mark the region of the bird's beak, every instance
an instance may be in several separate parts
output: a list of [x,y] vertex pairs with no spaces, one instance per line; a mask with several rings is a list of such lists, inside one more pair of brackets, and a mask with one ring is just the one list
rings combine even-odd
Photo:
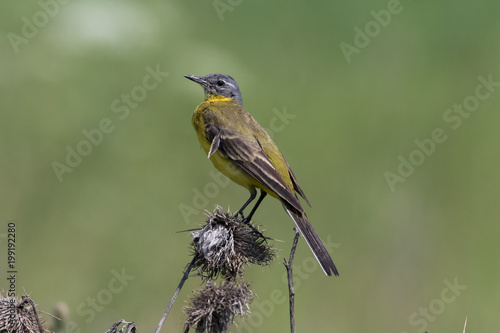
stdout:
[[184,75],[184,77],[197,83],[205,87],[207,86],[207,81],[205,80],[201,77],[196,76],[192,75]]

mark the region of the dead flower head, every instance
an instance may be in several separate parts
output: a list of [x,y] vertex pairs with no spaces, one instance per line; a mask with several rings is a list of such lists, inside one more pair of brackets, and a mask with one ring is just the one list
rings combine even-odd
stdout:
[[249,285],[243,282],[226,281],[225,279],[218,288],[214,282],[209,282],[204,289],[196,291],[188,306],[183,310],[187,315],[185,326],[185,333],[189,331],[190,327],[196,327],[196,333],[211,333],[228,332],[230,327],[233,322],[236,315],[244,315],[249,313],[249,305],[254,296],[253,292],[249,289]]
[[7,296],[1,292],[0,297],[0,333],[42,333],[43,329],[41,321],[38,316],[34,302],[27,296],[23,296],[19,299]]
[[248,263],[252,263],[260,265],[268,265],[274,258],[275,254],[275,250],[268,245],[265,237],[254,227],[250,224],[237,219],[237,217],[229,213],[224,213],[219,205],[213,213],[209,214],[205,224],[201,230],[192,233],[193,239],[192,245],[197,259],[194,263],[194,268],[200,269],[202,276],[210,280],[214,279],[220,274],[225,278],[233,278],[242,273],[243,266]]
[[[121,319],[112,325],[110,329],[104,333],[136,333],[137,331],[136,327],[134,322],[128,322],[123,319]],[[122,325],[121,329],[120,325]]]

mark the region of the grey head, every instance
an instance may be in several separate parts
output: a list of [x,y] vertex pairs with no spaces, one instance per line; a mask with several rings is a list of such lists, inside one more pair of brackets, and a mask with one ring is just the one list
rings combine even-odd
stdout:
[[185,77],[199,84],[203,87],[206,99],[208,99],[212,96],[220,96],[227,97],[231,99],[241,106],[242,106],[242,98],[240,90],[238,85],[234,79],[231,76],[223,74],[209,74],[205,76],[201,76],[185,75]]

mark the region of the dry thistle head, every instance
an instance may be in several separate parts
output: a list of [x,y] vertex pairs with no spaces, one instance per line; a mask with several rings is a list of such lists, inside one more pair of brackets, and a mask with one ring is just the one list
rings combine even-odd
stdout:
[[2,292],[0,295],[0,333],[43,333],[43,329],[40,318],[39,318],[33,301],[28,296],[24,296],[20,299],[7,296]]
[[[112,325],[110,329],[104,333],[136,333],[137,330],[134,322],[128,322],[123,319],[121,319]],[[120,325],[122,325],[122,326],[120,330]]]
[[196,291],[190,303],[184,310],[188,317],[185,323],[185,333],[189,331],[190,327],[196,327],[196,333],[211,333],[228,332],[231,325],[234,321],[235,315],[244,315],[249,313],[249,305],[254,296],[253,292],[249,289],[249,285],[243,282],[228,281],[226,279],[218,288],[214,282],[209,282],[204,289]]
[[197,257],[194,263],[194,268],[200,269],[202,277],[211,280],[215,279],[219,274],[226,278],[234,278],[242,273],[244,264],[252,263],[260,265],[267,265],[275,258],[275,250],[268,245],[265,237],[255,228],[249,223],[245,223],[230,213],[224,213],[221,207],[217,206],[213,213],[209,214],[205,224],[201,230],[192,233],[193,239],[192,246]]

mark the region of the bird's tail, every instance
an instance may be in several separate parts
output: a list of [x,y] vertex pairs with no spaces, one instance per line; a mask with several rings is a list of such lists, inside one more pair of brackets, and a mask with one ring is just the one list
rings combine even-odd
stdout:
[[324,245],[316,232],[313,227],[308,220],[305,213],[295,212],[295,210],[291,208],[288,208],[286,204],[283,204],[283,206],[289,215],[294,221],[318,261],[326,275],[331,276],[333,272],[334,276],[338,276],[339,274],[335,265]]

